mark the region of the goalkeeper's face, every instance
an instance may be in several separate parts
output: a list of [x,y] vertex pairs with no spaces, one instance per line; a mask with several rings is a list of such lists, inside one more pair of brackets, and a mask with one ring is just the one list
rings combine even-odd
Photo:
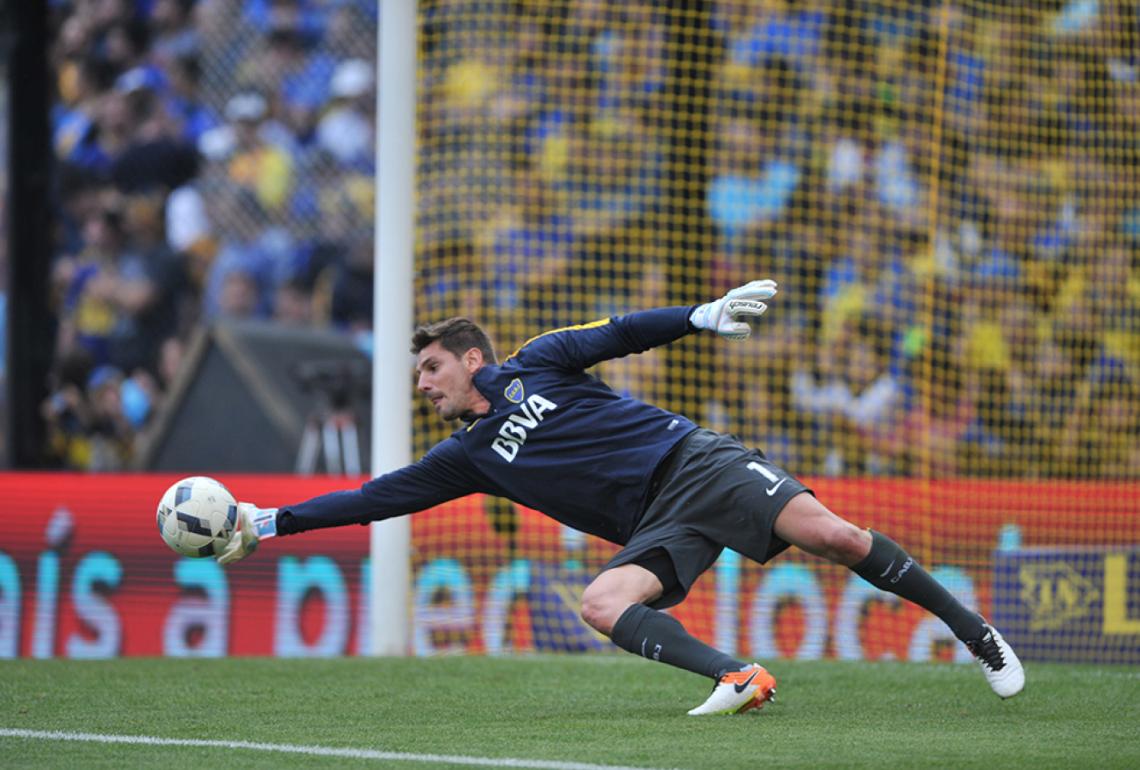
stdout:
[[468,419],[486,413],[490,407],[489,403],[476,388],[473,380],[474,374],[484,363],[481,351],[473,347],[461,356],[457,356],[443,347],[438,340],[421,349],[417,357],[417,387],[429,400],[442,419],[449,420],[460,418]]

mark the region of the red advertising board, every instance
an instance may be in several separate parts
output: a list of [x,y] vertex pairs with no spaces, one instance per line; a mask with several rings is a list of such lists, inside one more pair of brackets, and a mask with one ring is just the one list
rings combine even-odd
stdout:
[[[0,551],[0,655],[11,655],[11,615],[18,617],[18,657],[74,656],[77,649],[93,656],[173,654],[178,642],[165,636],[182,631],[184,648],[191,653],[206,640],[228,655],[273,655],[280,562],[286,558],[301,559],[316,555],[333,558],[342,574],[350,607],[358,606],[361,563],[368,553],[367,531],[356,526],[275,541],[272,555],[252,559],[226,572],[210,559],[182,559],[164,545],[156,528],[155,512],[160,495],[180,476],[140,474],[92,475],[86,474],[0,474],[6,509]],[[262,476],[218,476],[241,499],[270,502],[293,502],[349,485],[345,479]],[[210,620],[213,607],[225,609],[224,639],[204,638],[212,628],[209,622],[193,623],[194,615]],[[307,625],[319,621],[322,608],[308,605],[299,620],[302,633],[318,633]],[[20,598],[12,612],[10,566],[5,564],[5,556],[14,564]],[[172,618],[185,617],[184,628],[174,628]],[[355,652],[355,639],[344,651]]]
[[[367,650],[368,535],[364,527],[346,527],[273,540],[251,558],[226,570],[209,559],[181,559],[159,539],[154,514],[158,498],[176,475],[1,474],[5,521],[0,540],[0,657],[102,657],[122,655],[342,655]],[[576,617],[577,593],[615,550],[613,545],[579,537],[533,511],[510,510],[474,495],[413,516],[413,653],[607,649]],[[817,480],[814,486],[822,501],[856,523],[886,531],[970,602],[988,613],[992,597],[993,559],[997,547],[1126,546],[1140,543],[1139,485],[1072,482]],[[748,656],[943,658],[958,654],[939,624],[922,611],[874,591],[847,570],[790,552],[764,567],[725,556],[674,612],[696,635]],[[357,483],[343,478],[219,475],[238,497],[268,506],[293,502]]]

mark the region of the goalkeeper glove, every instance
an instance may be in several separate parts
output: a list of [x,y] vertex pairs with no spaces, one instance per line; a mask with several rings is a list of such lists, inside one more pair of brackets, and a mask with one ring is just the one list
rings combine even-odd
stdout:
[[257,549],[260,540],[276,536],[276,520],[277,508],[259,508],[249,503],[238,503],[238,525],[222,552],[217,558],[218,563],[224,565],[238,561],[253,553]]
[[731,290],[721,298],[712,302],[699,305],[690,315],[689,322],[694,328],[713,331],[723,337],[742,340],[750,336],[751,330],[744,318],[761,316],[768,308],[763,300],[771,299],[777,292],[777,284],[771,280],[765,279],[753,281]]

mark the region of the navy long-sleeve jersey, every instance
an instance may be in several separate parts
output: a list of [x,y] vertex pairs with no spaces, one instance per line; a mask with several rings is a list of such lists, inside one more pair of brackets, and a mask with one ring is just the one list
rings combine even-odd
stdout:
[[644,509],[653,472],[669,451],[696,427],[689,419],[617,393],[585,370],[604,360],[621,357],[668,343],[690,333],[688,306],[644,311],[548,332],[530,340],[502,364],[485,366],[474,374],[474,385],[491,404],[491,412],[454,432],[415,463],[368,481],[358,490],[336,492],[283,508],[280,513],[292,515],[289,530],[298,531],[379,520],[419,511],[451,499],[478,492],[504,497],[539,511],[571,527],[618,544],[627,543]]

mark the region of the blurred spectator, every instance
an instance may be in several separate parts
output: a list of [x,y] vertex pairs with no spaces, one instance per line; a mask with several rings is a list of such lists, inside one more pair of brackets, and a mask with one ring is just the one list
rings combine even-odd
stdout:
[[[102,36],[102,56],[116,72],[125,74],[137,69],[143,71],[146,77],[156,83],[161,83],[164,78],[162,70],[148,62],[151,31],[145,20],[124,9],[119,14],[117,19],[107,27]],[[106,3],[111,6],[116,3]]]
[[175,252],[199,255],[204,258],[212,257],[213,236],[207,211],[207,205],[195,180],[188,180],[187,184],[179,185],[172,189],[166,199],[165,210],[165,232],[168,246]]
[[61,98],[53,110],[53,141],[57,158],[88,170],[98,170],[107,165],[95,148],[98,117],[104,96],[112,86],[115,73],[108,63],[81,52],[65,52],[66,58],[59,63],[59,75],[57,87]]
[[168,66],[169,80],[169,92],[166,97],[165,105],[172,117],[180,126],[179,136],[188,143],[196,147],[206,133],[220,124],[219,119],[212,109],[203,102],[201,95],[201,63],[196,51],[189,51],[173,58]]
[[166,392],[174,385],[181,370],[185,353],[185,344],[180,337],[170,337],[163,341],[160,349],[155,386],[160,392]]
[[312,291],[310,286],[300,278],[292,278],[279,285],[276,290],[273,307],[273,320],[285,326],[306,327],[311,325],[313,321],[313,312]]
[[84,167],[70,163],[60,163],[56,170],[56,194],[58,202],[55,226],[55,245],[58,253],[75,255],[84,249],[83,224],[96,208],[101,206],[106,193],[106,181],[104,177]]
[[78,469],[90,467],[89,431],[89,410],[85,393],[86,384],[92,368],[91,356],[84,349],[76,347],[57,357],[50,376],[51,393],[40,409],[48,430],[49,449],[64,467]]
[[236,81],[234,74],[238,65],[261,38],[261,34],[243,14],[244,0],[198,0],[193,11],[193,20],[202,42],[202,68],[204,73],[217,73],[216,94],[219,98],[212,106],[220,108],[227,96],[245,84]]
[[122,86],[130,112],[132,135],[126,146],[113,160],[109,169],[111,180],[120,191],[130,193],[160,189],[168,191],[184,184],[198,173],[198,160],[193,146],[179,136],[180,128],[176,120],[166,109],[157,92],[146,86],[131,82]]
[[122,470],[129,458],[134,432],[123,410],[122,388],[124,383],[123,373],[118,369],[110,366],[100,366],[93,371],[87,381],[86,392],[88,411],[87,435],[89,456],[84,469],[95,471],[109,471]]
[[1079,386],[1060,438],[1059,456],[1062,475],[1079,478],[1135,479],[1140,472],[1140,389],[1124,364],[1119,359],[1105,358],[1096,362]]
[[721,116],[714,176],[708,188],[708,206],[710,218],[719,231],[725,252],[738,258],[745,236],[776,221],[785,211],[802,177],[802,169],[796,121],[797,101],[802,96],[803,82],[785,58],[771,57],[764,60],[754,69],[728,69],[724,88],[731,89],[720,101],[727,113]]
[[728,56],[731,63],[753,66],[770,56],[777,55],[795,61],[798,67],[809,69],[819,49],[824,24],[827,18],[827,4],[819,2],[792,3],[787,0],[763,0],[755,3],[722,3],[722,13],[729,10],[724,6],[735,6],[734,12],[721,19],[729,28]]
[[53,279],[60,297],[59,349],[83,348],[97,365],[110,363],[111,338],[117,322],[118,306],[116,298],[120,285],[117,279],[118,262],[124,254],[125,238],[122,209],[106,197],[101,205],[88,213],[83,223],[85,249],[74,257],[65,257],[56,263]]
[[198,33],[192,22],[192,13],[197,0],[153,0],[149,19],[153,33],[153,41],[151,45],[151,54],[154,60],[169,70],[178,61],[193,60],[199,49],[200,45]]
[[[275,2],[267,5],[265,14],[257,12],[249,16],[264,33],[240,63],[237,74],[238,81],[245,87],[262,93],[274,108],[277,117],[303,146],[310,141],[318,111],[327,99],[329,83],[337,61],[317,44],[324,25],[320,16],[300,2]],[[247,5],[247,13],[257,6]]]
[[235,320],[250,319],[264,314],[264,303],[262,299],[262,288],[252,265],[239,263],[231,265],[221,274],[216,305],[216,317],[220,319]]
[[537,169],[525,168],[519,171],[519,178],[515,186],[516,198],[489,226],[484,241],[487,251],[481,258],[487,265],[487,279],[483,289],[491,307],[498,313],[528,313],[537,327],[553,328],[573,322],[563,311],[567,302],[559,306],[553,299],[554,289],[560,281],[565,281],[570,270],[572,237],[570,217],[558,211],[556,190]]
[[181,261],[165,248],[158,202],[152,198],[140,197],[127,201],[108,197],[101,207],[89,213],[84,222],[85,250],[76,256],[63,258],[56,264],[55,277],[61,296],[60,346],[64,351],[78,346],[88,352],[96,365],[113,364],[126,371],[153,366],[161,340],[178,331],[180,315],[178,298],[182,289],[183,275]]
[[124,407],[124,394],[131,403],[129,410],[136,419],[145,419],[150,404],[140,406],[137,385],[134,380],[125,380],[120,370],[110,365],[92,366],[90,356],[78,349],[59,361],[53,373],[53,390],[41,410],[48,428],[50,446],[65,468],[99,471],[122,470],[129,461],[135,429]]
[[797,409],[817,417],[819,435],[831,437],[821,470],[826,475],[863,474],[887,474],[899,472],[893,461],[894,447],[892,439],[898,429],[903,411],[903,388],[888,367],[890,333],[870,315],[857,321],[848,322],[833,340],[820,350],[820,381],[805,369],[796,371],[791,380],[791,404]]
[[375,58],[375,34],[379,11],[379,4],[368,0],[334,0],[326,3],[330,15],[322,39],[322,46],[335,61],[342,61],[352,58],[366,57]]
[[370,229],[358,228],[348,234],[344,258],[333,267],[330,313],[332,322],[355,336],[371,329],[373,315],[374,281],[373,239]]
[[120,321],[113,338],[112,361],[129,375],[140,368],[153,371],[161,342],[168,337],[184,332],[193,318],[193,309],[187,301],[185,265],[183,258],[168,248],[165,237],[161,195],[153,193],[133,195],[125,204],[124,225],[129,247],[118,263],[118,274],[120,281]]
[[329,92],[332,100],[328,109],[317,125],[316,132],[317,144],[345,166],[358,166],[371,163],[374,143],[375,87],[370,65],[362,59],[350,59],[338,65],[332,76]]
[[[933,352],[915,351],[928,356],[938,376],[925,380],[916,376],[921,388],[905,413],[903,429],[899,432],[897,450],[903,459],[903,468],[912,475],[933,478],[952,478],[966,474],[964,450],[967,433],[976,420],[980,389],[980,380],[975,372],[967,371],[953,352],[940,349],[939,343],[933,342]],[[918,374],[924,365],[922,355],[916,355],[911,361],[913,370]]]
[[230,178],[236,183],[253,192],[262,206],[270,210],[278,209],[284,206],[292,184],[293,163],[291,146],[292,140],[287,128],[270,118],[268,102],[259,92],[247,91],[236,94],[227,102],[224,114],[227,124],[208,132],[201,138],[200,149],[212,161],[225,163]]
[[203,318],[210,321],[220,317],[263,318],[270,316],[275,286],[288,272],[295,248],[292,238],[284,228],[272,225],[268,213],[253,191],[227,180],[218,182],[208,193],[208,206],[218,242],[217,256],[209,267],[203,290]]

